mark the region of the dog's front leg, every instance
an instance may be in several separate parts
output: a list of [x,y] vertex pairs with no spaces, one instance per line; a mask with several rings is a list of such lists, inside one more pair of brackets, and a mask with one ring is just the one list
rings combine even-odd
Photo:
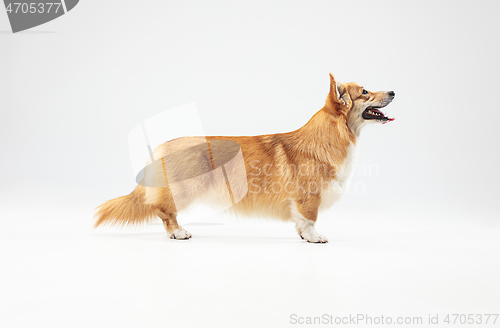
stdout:
[[307,197],[294,200],[291,200],[291,208],[290,212],[291,218],[296,224],[296,229],[300,237],[311,243],[327,243],[328,239],[324,236],[319,234],[314,227],[318,214],[318,210],[321,200],[319,195],[308,195]]

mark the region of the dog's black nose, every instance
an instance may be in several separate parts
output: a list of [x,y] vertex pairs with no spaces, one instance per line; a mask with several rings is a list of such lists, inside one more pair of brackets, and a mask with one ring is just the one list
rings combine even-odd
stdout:
[[388,94],[389,96],[394,97],[395,97],[395,92],[393,91],[389,91]]

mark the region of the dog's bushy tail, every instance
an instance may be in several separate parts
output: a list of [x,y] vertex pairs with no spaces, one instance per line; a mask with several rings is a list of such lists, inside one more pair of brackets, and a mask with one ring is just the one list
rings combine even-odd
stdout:
[[155,216],[154,208],[150,205],[145,203],[145,187],[138,185],[133,192],[126,196],[119,197],[108,201],[96,208],[97,212],[93,217],[97,217],[97,220],[93,227],[96,228],[101,225],[118,225],[122,226],[129,225],[137,225],[152,220]]

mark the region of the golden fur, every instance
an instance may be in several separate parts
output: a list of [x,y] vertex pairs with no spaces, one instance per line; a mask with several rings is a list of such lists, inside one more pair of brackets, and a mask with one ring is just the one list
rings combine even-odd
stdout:
[[[324,107],[319,111],[301,128],[290,133],[238,137],[220,136],[179,138],[160,145],[153,154],[155,160],[148,160],[142,181],[131,194],[108,201],[98,208],[96,227],[102,224],[136,224],[146,222],[158,216],[162,219],[166,230],[171,238],[182,239],[191,238],[190,234],[177,224],[176,214],[198,199],[208,199],[210,204],[218,204],[236,214],[268,217],[296,222],[299,235],[310,242],[327,242],[326,238],[316,233],[314,227],[323,195],[332,181],[338,181],[346,163],[350,147],[354,146],[360,130],[367,122],[360,114],[369,106],[385,106],[393,99],[384,92],[363,92],[363,88],[355,83],[338,84],[330,73],[330,91]],[[221,141],[233,141],[241,148],[242,166],[235,162],[225,165],[223,170],[214,170],[217,166],[213,154],[224,157],[224,162],[232,156]],[[228,188],[230,190],[231,202],[222,196]],[[208,145],[208,152],[199,151],[204,145]],[[172,154],[186,149],[181,157]]]

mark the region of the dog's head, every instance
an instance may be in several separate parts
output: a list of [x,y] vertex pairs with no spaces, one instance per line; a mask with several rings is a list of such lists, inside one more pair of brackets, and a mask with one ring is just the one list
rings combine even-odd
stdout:
[[346,116],[350,128],[356,132],[363,126],[369,123],[386,123],[395,120],[386,116],[380,109],[391,103],[395,96],[395,91],[385,91],[371,92],[367,90],[360,85],[354,82],[341,84],[336,82],[332,74],[330,74],[330,89],[329,100],[332,111],[337,114]]

